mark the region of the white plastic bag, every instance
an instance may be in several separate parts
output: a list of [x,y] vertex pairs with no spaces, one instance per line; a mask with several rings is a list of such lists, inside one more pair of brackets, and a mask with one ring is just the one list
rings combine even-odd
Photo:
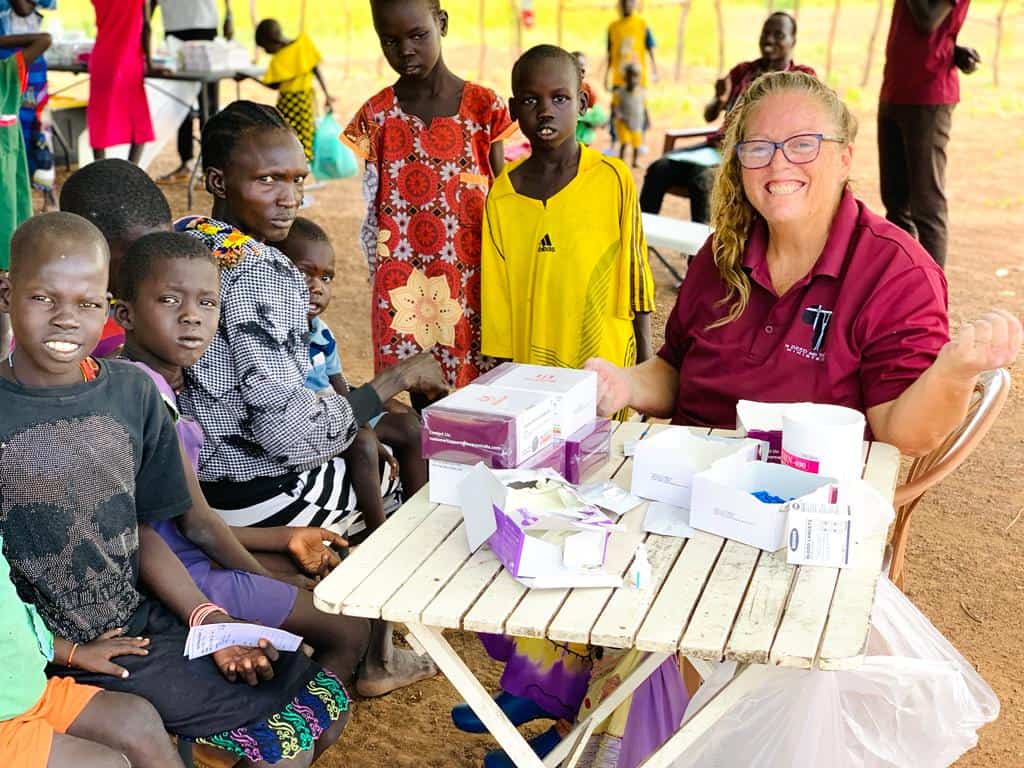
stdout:
[[[999,703],[993,691],[959,653],[888,579],[880,578],[865,662],[854,671],[837,672],[773,669],[768,680],[731,709],[674,764],[674,768],[733,768],[740,766],[791,768],[838,766],[845,768],[946,767],[977,743],[976,729],[998,717]],[[735,663],[725,663],[718,666],[691,701],[683,723],[733,677]]]

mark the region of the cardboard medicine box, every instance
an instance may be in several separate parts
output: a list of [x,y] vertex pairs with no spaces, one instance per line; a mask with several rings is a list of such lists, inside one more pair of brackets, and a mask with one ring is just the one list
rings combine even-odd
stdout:
[[737,429],[749,438],[767,443],[768,453],[766,460],[772,463],[780,463],[781,459],[784,413],[789,409],[807,403],[772,403],[744,400],[739,400],[737,404]]
[[758,441],[739,438],[712,437],[695,433],[688,428],[674,426],[666,428],[636,444],[633,460],[631,491],[634,495],[684,508],[691,508],[692,483],[695,475],[709,468],[717,461],[724,458],[738,456],[743,463],[759,459],[761,445]]
[[562,474],[572,484],[579,485],[590,472],[603,465],[609,460],[611,451],[612,421],[608,419],[595,419],[565,439],[565,470]]
[[[428,461],[429,477],[429,501],[433,503],[453,505],[460,505],[459,484],[469,473],[473,466],[482,461],[469,452],[453,449],[448,451],[442,451]],[[562,477],[566,477],[566,452],[564,444],[556,439],[547,447],[528,459],[518,469],[550,469]],[[493,459],[481,462],[493,469],[505,469]]]
[[506,362],[478,378],[475,383],[497,386],[504,388],[547,394],[555,397],[554,433],[563,438],[580,430],[595,419],[597,404],[597,374],[592,371]]
[[473,467],[460,486],[461,503],[469,547],[473,552],[486,542],[512,576],[528,586],[540,588],[560,588],[580,586],[621,587],[621,577],[606,573],[603,568],[610,534],[621,529],[599,509],[583,501],[565,481],[548,471],[492,471],[480,463]]
[[[784,465],[745,461],[738,455],[716,461],[709,469],[694,475],[690,508],[690,526],[698,529],[769,551],[775,551],[786,545],[787,503],[793,500],[812,503],[831,503],[835,497],[836,479],[806,473]],[[785,501],[779,503],[763,502],[752,493],[764,491]]]
[[489,385],[470,384],[425,408],[423,412],[422,446],[424,458],[429,458],[454,450],[505,466],[517,466],[552,443],[556,399],[544,393],[505,389]]

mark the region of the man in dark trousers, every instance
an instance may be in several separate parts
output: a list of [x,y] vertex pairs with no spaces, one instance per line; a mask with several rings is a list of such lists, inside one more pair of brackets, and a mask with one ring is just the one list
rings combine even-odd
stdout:
[[[218,30],[218,16],[216,0],[158,0],[161,9],[166,36],[183,41],[211,41],[216,38]],[[177,144],[180,162],[178,167],[160,179],[161,182],[183,181],[189,178],[191,170],[189,164],[194,156],[193,117],[190,111],[179,128]],[[219,83],[213,82],[200,86],[205,89],[209,117],[217,113],[219,106]],[[228,40],[233,39],[234,29],[230,0],[224,0],[223,36]]]
[[886,60],[878,114],[878,140],[881,195],[889,220],[915,236],[939,265],[944,267],[947,253],[947,203],[944,189],[947,145],[950,134],[952,112],[959,99],[958,69],[969,75],[976,70],[981,58],[974,49],[956,45],[956,38],[965,20],[970,0],[895,0],[886,53]]

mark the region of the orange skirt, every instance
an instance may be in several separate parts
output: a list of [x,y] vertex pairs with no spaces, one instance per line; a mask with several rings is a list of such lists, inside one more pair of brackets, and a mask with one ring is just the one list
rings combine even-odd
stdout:
[[54,733],[65,733],[101,688],[77,683],[70,678],[49,678],[43,695],[30,710],[9,720],[0,722],[0,765],[22,768],[46,768]]

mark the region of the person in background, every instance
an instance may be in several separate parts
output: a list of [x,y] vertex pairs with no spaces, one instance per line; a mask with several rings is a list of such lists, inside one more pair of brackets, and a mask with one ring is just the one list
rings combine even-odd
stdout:
[[270,18],[260,21],[255,30],[255,43],[267,52],[271,57],[266,73],[259,82],[268,87],[278,91],[277,108],[299,138],[305,152],[307,161],[312,159],[312,145],[314,133],[315,99],[313,80],[318,82],[324,95],[327,111],[331,110],[334,100],[330,95],[319,67],[321,54],[309,36],[303,33],[291,42],[285,38],[279,22]]
[[[165,36],[184,42],[193,41],[213,41],[217,36],[219,19],[216,0],[157,0],[161,9]],[[190,109],[179,128],[177,139],[177,147],[180,163],[178,167],[161,178],[161,182],[183,181],[189,178],[191,171],[190,164],[194,156],[193,114]],[[219,107],[219,82],[215,81],[199,86],[204,89],[208,117],[216,113]],[[230,41],[235,36],[231,0],[224,0],[223,37]]]
[[[50,36],[46,34],[10,35],[0,37],[0,47],[15,49],[14,55],[0,61],[0,181],[0,278],[4,277],[9,268],[11,236],[20,224],[32,215],[31,191],[24,139],[18,117],[28,69],[35,60],[39,59],[50,44]],[[6,355],[12,341],[10,321],[6,314],[0,310],[0,356]]]
[[104,159],[108,148],[125,144],[130,144],[128,160],[138,165],[144,145],[155,138],[143,81],[147,74],[160,74],[152,66],[150,58],[149,0],[91,0],[95,11],[96,41],[89,59],[90,89],[87,116],[89,138],[95,159]]
[[649,120],[646,105],[646,93],[644,88],[639,85],[640,71],[636,64],[629,64],[626,68],[626,85],[616,87],[613,92],[612,119],[616,126],[616,132],[620,141],[620,159],[625,160],[627,147],[632,147],[632,167],[638,167],[638,152],[643,143],[643,134],[645,126]]
[[[124,160],[112,158],[96,161],[78,169],[63,183],[60,194],[60,209],[80,216],[88,220],[103,233],[110,255],[109,290],[112,296],[119,297],[120,293],[117,283],[122,256],[135,241],[148,233],[172,230],[171,209],[161,190],[141,168]],[[124,328],[115,320],[112,304],[99,342],[91,354],[96,357],[116,357],[124,344],[125,338]]]
[[956,45],[957,37],[968,12],[970,0],[895,0],[886,51],[886,58],[879,104],[877,134],[881,195],[887,219],[919,239],[924,248],[941,267],[945,266],[947,251],[947,202],[945,191],[946,148],[950,135],[952,114],[960,96],[958,69],[966,74],[974,73],[981,58],[975,49]]
[[[619,0],[620,18],[609,25],[607,35],[607,56],[604,85],[607,91],[626,84],[626,65],[634,64],[640,67],[640,86],[645,89],[653,82],[657,80],[657,67],[654,51],[656,43],[653,35],[645,20],[636,11],[636,0]],[[612,144],[616,141],[614,121],[612,127]],[[648,58],[651,64],[648,71]]]
[[[724,126],[697,145],[672,151],[651,164],[646,172],[640,195],[641,210],[646,213],[659,213],[665,196],[669,189],[677,186],[686,188],[693,222],[709,223],[710,217],[710,200],[716,172],[721,162],[719,150],[724,139]],[[761,57],[752,61],[742,62],[733,67],[726,76],[715,81],[713,98],[704,108],[705,121],[711,123],[730,111],[749,85],[763,73],[777,71],[801,71],[815,76],[813,68],[794,63],[792,57],[796,42],[797,26],[796,19],[789,14],[781,11],[770,15],[762,26],[759,42]]]
[[[504,165],[503,141],[516,130],[504,102],[492,89],[461,79],[447,67],[441,44],[449,29],[449,16],[437,0],[371,0],[372,19],[384,56],[398,77],[394,83],[370,97],[345,128],[342,138],[365,163],[364,190],[368,209],[360,233],[372,285],[372,331],[375,371],[380,373],[421,350],[429,350],[439,362],[449,387],[465,386],[494,365],[481,351],[480,335],[481,313],[481,223],[487,190]],[[412,404],[419,410],[428,403],[414,394]]]
[[[25,142],[29,173],[32,186],[43,194],[43,211],[55,210],[54,181],[55,177],[48,103],[48,71],[45,57],[40,56],[30,64],[20,112],[20,118]],[[36,34],[41,32],[43,17],[39,10],[55,10],[57,0],[0,0],[0,36],[11,34]],[[0,59],[13,54],[13,49],[0,49]]]
[[586,99],[587,109],[578,121],[576,135],[577,141],[588,146],[593,143],[596,133],[596,129],[606,125],[608,121],[608,116],[599,104],[596,91],[586,79],[587,69],[587,62],[585,54],[581,51],[575,51],[571,54],[576,60],[580,70],[580,75],[582,82],[582,92]]

